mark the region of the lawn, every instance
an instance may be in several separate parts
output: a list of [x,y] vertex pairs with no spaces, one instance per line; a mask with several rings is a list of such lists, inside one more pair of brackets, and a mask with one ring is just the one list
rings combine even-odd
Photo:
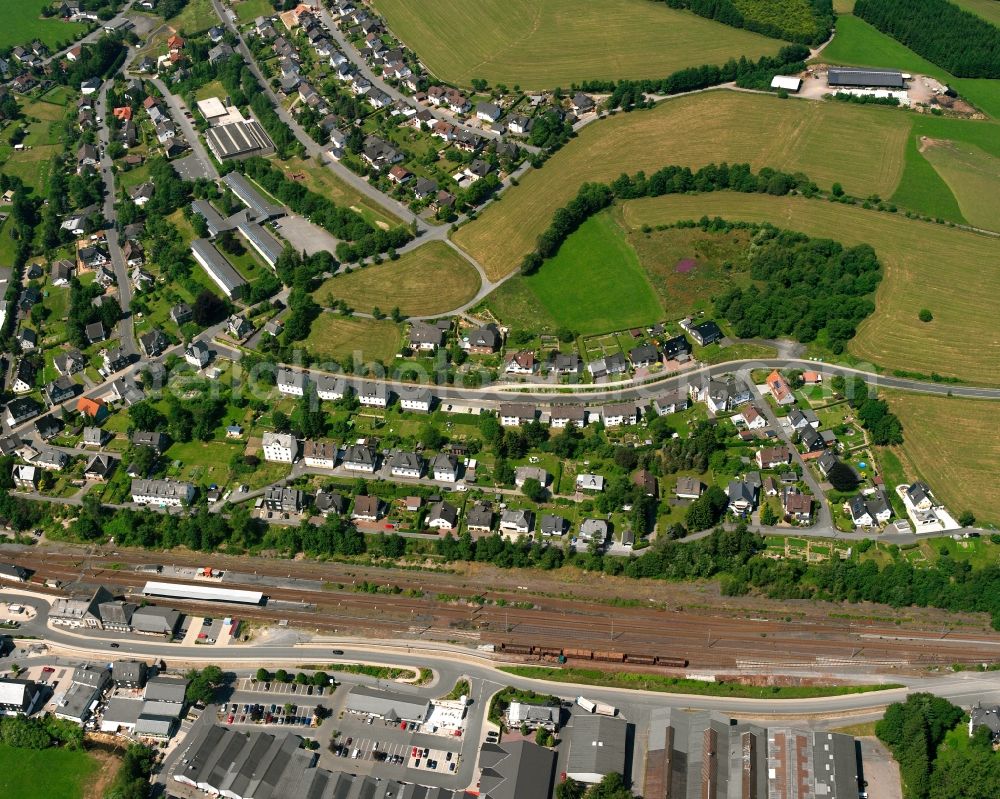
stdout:
[[682,68],[704,64],[720,64],[735,56],[757,57],[778,52],[781,42],[645,0],[607,0],[583,4],[569,0],[440,0],[375,0],[374,4],[394,34],[415,51],[430,71],[441,79],[459,85],[469,85],[473,78],[482,78],[493,84],[502,83],[527,89],[549,89],[591,79],[659,78]]
[[251,21],[259,16],[271,16],[274,12],[274,4],[269,0],[237,0],[231,4],[233,9],[236,13],[240,23],[241,24]]
[[908,139],[905,158],[906,167],[899,185],[891,197],[892,201],[905,208],[916,209],[933,218],[938,218],[963,223],[968,222],[963,215],[959,204],[949,185],[924,155],[922,151],[925,147],[924,140],[913,131]]
[[309,189],[325,196],[337,205],[349,207],[360,213],[371,223],[387,228],[401,224],[401,220],[387,211],[375,201],[355,189],[342,180],[329,168],[312,161],[304,161],[296,157],[283,162],[274,161],[272,165],[279,166],[288,175],[298,175],[301,182]]
[[42,19],[40,12],[43,7],[52,5],[51,0],[0,0],[0,17],[3,21],[4,30],[0,35],[0,49],[10,48],[16,45],[27,45],[36,38],[44,42],[50,49],[55,50],[61,44],[69,44],[88,29],[84,24],[65,22],[57,18]]
[[384,363],[391,361],[399,350],[401,339],[401,332],[398,325],[388,320],[379,320],[357,317],[346,317],[330,313],[321,314],[313,323],[310,334],[304,343],[307,350],[317,358],[339,361],[355,355],[355,362],[380,361]]
[[[1000,385],[1000,340],[995,333],[1000,301],[994,287],[1000,282],[1000,241],[994,238],[863,208],[800,198],[725,193],[696,196],[670,196],[632,201],[624,205],[623,218],[634,228],[715,214],[731,220],[767,222],[815,236],[834,238],[849,246],[865,242],[874,245],[886,272],[877,292],[875,313],[861,324],[857,335],[849,344],[849,351],[859,359],[889,368],[959,377],[978,383]],[[930,325],[919,321],[917,314],[920,308],[929,308],[935,316]],[[967,346],[970,334],[977,344]]]
[[8,216],[0,225],[0,261],[4,264],[11,264],[14,260],[16,249],[16,241],[10,236],[14,228],[14,223],[12,217]]
[[346,301],[350,306],[360,311],[369,312],[376,306],[387,313],[397,306],[405,316],[427,316],[448,312],[465,304],[475,296],[481,284],[477,271],[466,259],[445,242],[433,241],[404,254],[396,261],[386,261],[379,265],[370,265],[327,280],[314,294],[318,302],[329,306],[328,297]]
[[176,30],[181,31],[190,36],[195,33],[206,30],[214,25],[219,24],[219,19],[213,8],[211,0],[190,0],[184,9],[176,16],[167,21],[167,24]]
[[[974,226],[996,230],[1000,229],[1000,159],[985,152],[976,146],[962,142],[928,139],[923,149],[923,156],[933,167],[950,188],[966,220]],[[1000,136],[1000,127],[996,132]]]
[[996,403],[985,400],[972,400],[899,392],[884,391],[885,397],[904,427],[904,444],[897,450],[908,478],[926,480],[935,494],[956,517],[965,510],[971,510],[980,522],[1000,523],[1000,482],[996,479],[1000,471],[1000,438],[996,434]]
[[545,262],[537,273],[527,278],[515,277],[514,281],[523,280],[557,324],[580,335],[586,335],[651,324],[663,319],[663,311],[634,251],[609,213],[602,213],[586,221],[562,246],[556,256]]
[[172,444],[165,454],[165,459],[169,462],[179,462],[180,466],[176,469],[171,468],[171,475],[198,484],[209,485],[213,483],[223,485],[228,481],[230,473],[229,464],[233,455],[244,452],[244,442],[233,442],[223,440],[206,442],[198,441]]
[[98,763],[84,751],[51,748],[43,750],[14,748],[0,744],[0,795],[7,799],[83,799],[86,788],[98,770]]
[[530,171],[496,203],[454,234],[454,240],[482,264],[492,280],[512,272],[550,222],[555,211],[573,197],[584,181],[611,181],[623,172],[652,171],[672,163],[698,167],[714,162],[749,162],[754,168],[769,167],[804,172],[823,187],[839,181],[848,192],[862,196],[874,193],[891,196],[903,172],[906,139],[914,117],[894,109],[851,106],[845,104],[779,100],[775,97],[719,90],[671,99],[648,111],[623,114],[588,126],[539,170]]

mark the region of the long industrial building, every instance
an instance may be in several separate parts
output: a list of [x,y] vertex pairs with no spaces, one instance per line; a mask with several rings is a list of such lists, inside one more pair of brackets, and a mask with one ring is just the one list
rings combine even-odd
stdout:
[[217,725],[201,727],[182,754],[182,761],[173,775],[175,781],[214,794],[237,799],[467,799],[465,792],[401,783],[394,780],[360,776],[317,768],[315,754],[299,748],[301,738],[292,734],[276,735],[254,731],[248,733]]
[[249,220],[243,220],[237,225],[237,229],[246,241],[255,249],[270,267],[274,268],[284,248],[278,240],[259,223]]
[[208,275],[213,281],[225,294],[230,299],[238,298],[247,282],[217,249],[212,243],[205,239],[195,239],[191,245],[191,250],[195,259],[205,270]]
[[887,70],[872,70],[831,67],[828,71],[827,82],[830,87],[845,87],[903,89],[906,85],[903,72]]
[[264,598],[263,593],[245,590],[217,588],[213,586],[203,585],[174,584],[155,581],[150,581],[145,584],[142,593],[147,596],[154,596],[203,601],[210,601],[257,605],[261,604]]
[[666,708],[653,711],[647,750],[644,795],[685,799],[749,799],[754,796],[763,799],[855,799],[859,794],[860,765],[855,743],[851,736],[823,731],[800,730],[788,727],[766,727],[733,720],[719,713]]
[[430,711],[430,700],[393,691],[382,690],[362,685],[351,687],[344,710],[358,714],[375,716],[393,721],[403,721],[420,723],[426,720]]
[[243,174],[234,171],[229,173],[222,178],[222,182],[235,194],[237,198],[258,215],[269,219],[284,216],[284,209],[269,202],[251,184]]

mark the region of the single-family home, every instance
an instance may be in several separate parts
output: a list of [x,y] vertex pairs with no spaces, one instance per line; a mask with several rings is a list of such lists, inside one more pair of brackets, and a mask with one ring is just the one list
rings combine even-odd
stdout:
[[582,473],[577,475],[575,483],[577,491],[585,491],[602,492],[604,489],[604,476],[587,473]]
[[384,513],[384,506],[382,502],[378,497],[364,495],[360,495],[355,497],[354,507],[352,511],[352,518],[356,520],[368,522],[374,522],[381,518]]
[[723,339],[723,334],[716,322],[709,320],[688,328],[688,330],[699,345],[705,346]]
[[279,368],[276,380],[277,387],[280,392],[285,395],[300,397],[304,396],[309,380],[308,375],[303,372],[286,368]]
[[550,475],[546,470],[539,467],[531,466],[520,466],[515,468],[515,484],[517,488],[522,488],[527,480],[532,479],[536,480],[543,488],[547,486],[550,480]]
[[804,494],[795,489],[790,487],[785,489],[783,500],[783,508],[785,516],[791,520],[803,523],[807,523],[811,518],[813,499],[811,495]]
[[581,428],[585,426],[587,422],[587,409],[581,405],[556,405],[551,408],[550,415],[550,425],[554,428],[563,428],[570,426]]
[[774,469],[787,464],[791,462],[791,453],[788,447],[784,446],[768,447],[758,450],[755,455],[755,459],[759,468],[764,469]]
[[601,419],[606,427],[614,427],[626,425],[633,425],[637,424],[639,417],[639,413],[638,408],[635,403],[618,403],[604,406],[601,412]]
[[766,378],[766,383],[771,394],[777,404],[783,406],[795,403],[795,398],[791,388],[787,382],[777,370],[773,370]]
[[458,512],[457,508],[447,501],[442,501],[431,504],[426,521],[427,525],[432,528],[440,530],[452,530],[458,527]]
[[751,484],[745,480],[734,479],[729,482],[727,493],[729,501],[729,509],[738,516],[744,516],[749,514],[753,510],[756,505],[756,492]]
[[523,509],[506,509],[501,515],[499,526],[500,532],[505,535],[525,535],[530,534],[534,527],[534,515],[532,511]]
[[386,385],[382,383],[368,381],[362,384],[358,392],[358,398],[361,404],[368,407],[375,407],[384,408],[388,406],[389,398],[389,391]]
[[521,403],[501,403],[499,410],[499,419],[502,426],[509,427],[519,426],[536,420],[537,408],[532,405]]
[[376,460],[376,452],[370,447],[363,444],[356,444],[346,448],[343,460],[343,465],[346,470],[351,471],[367,473],[373,473],[375,468]]
[[522,350],[506,354],[504,361],[504,371],[507,374],[520,375],[528,375],[533,374],[536,368],[534,353],[526,350]]
[[474,503],[471,508],[467,510],[466,521],[466,525],[469,532],[487,533],[491,532],[494,523],[495,515],[491,504],[487,501],[480,500]]
[[453,455],[445,453],[440,453],[433,460],[431,469],[434,480],[445,482],[456,482],[458,474],[458,463],[457,458]]

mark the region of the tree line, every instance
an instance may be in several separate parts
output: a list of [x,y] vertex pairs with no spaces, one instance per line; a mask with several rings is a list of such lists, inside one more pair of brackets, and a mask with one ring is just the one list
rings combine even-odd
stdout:
[[644,94],[671,95],[698,90],[728,82],[735,82],[740,88],[769,89],[771,80],[775,74],[801,72],[806,68],[805,61],[809,56],[810,50],[803,45],[788,45],[781,48],[776,56],[764,56],[755,61],[742,57],[728,60],[724,65],[707,64],[681,69],[663,78],[655,79],[608,81],[587,81],[573,87],[586,91],[611,92],[604,106],[610,110],[618,108],[628,111],[636,107],[645,107],[653,105],[644,100]]
[[338,259],[345,262],[352,262],[402,246],[413,238],[408,228],[400,226],[387,230],[382,230],[370,223],[360,214],[348,208],[339,207],[327,198],[286,177],[281,170],[273,166],[265,158],[253,157],[232,166],[239,171],[256,181],[267,191],[298,214],[321,226],[341,241],[338,245],[336,254]]
[[945,0],[857,0],[854,10],[854,14],[924,57],[958,77],[979,78],[1000,78],[1000,29],[984,19]]
[[[743,0],[738,8],[732,0],[659,0],[672,8],[689,10],[698,15],[732,27],[752,31],[769,37],[807,44],[818,44],[826,40],[834,23],[833,0],[810,0],[807,12],[797,5],[767,0]],[[775,13],[775,5],[781,13]]]
[[694,172],[687,166],[667,166],[648,176],[643,171],[631,176],[624,173],[609,185],[597,183],[585,183],[569,203],[556,211],[549,226],[538,238],[535,250],[525,256],[520,267],[522,274],[529,275],[537,271],[546,259],[555,255],[566,238],[591,216],[606,208],[616,199],[631,199],[680,193],[728,190],[746,193],[767,193],[781,196],[797,189],[808,196],[818,192],[818,187],[801,173],[794,175],[767,168],[754,173],[749,164],[716,164],[712,163]]
[[1000,755],[993,751],[991,730],[985,725],[976,728],[967,745],[951,746],[945,741],[950,731],[964,739],[967,734],[963,722],[964,714],[961,708],[942,698],[923,692],[910,695],[904,703],[894,703],[887,708],[884,718],[876,724],[876,736],[889,747],[899,765],[905,799],[993,799],[1000,795]]

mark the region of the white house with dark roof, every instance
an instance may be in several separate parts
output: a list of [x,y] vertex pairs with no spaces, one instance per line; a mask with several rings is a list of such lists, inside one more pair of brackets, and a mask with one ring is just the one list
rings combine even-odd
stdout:
[[284,463],[292,463],[298,455],[298,442],[294,436],[290,434],[271,432],[264,432],[262,439],[262,449],[265,461]]

